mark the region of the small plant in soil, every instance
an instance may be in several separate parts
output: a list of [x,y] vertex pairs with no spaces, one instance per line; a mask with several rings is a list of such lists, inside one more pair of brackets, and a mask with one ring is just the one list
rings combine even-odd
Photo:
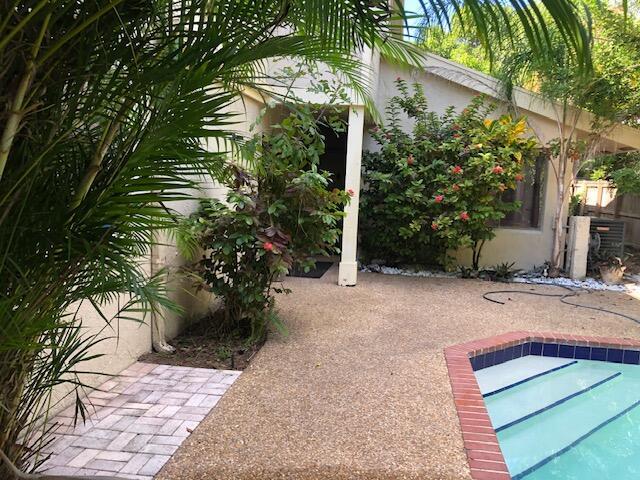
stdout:
[[496,265],[489,269],[484,270],[483,272],[489,280],[494,281],[506,282],[514,278],[517,274],[521,272],[521,269],[514,269],[515,262],[505,262]]
[[622,259],[616,256],[609,256],[599,260],[597,264],[602,280],[607,283],[621,283],[626,267]]

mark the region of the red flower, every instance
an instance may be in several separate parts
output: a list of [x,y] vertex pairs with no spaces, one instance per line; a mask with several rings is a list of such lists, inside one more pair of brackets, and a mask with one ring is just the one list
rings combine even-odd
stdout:
[[459,218],[464,221],[468,221],[470,217],[468,213],[465,211],[464,211],[460,213]]
[[431,226],[432,230],[436,231],[437,229],[438,231],[439,227],[438,223],[434,221],[435,222],[432,222]]
[[502,174],[504,171],[503,167],[499,166],[501,165],[497,165],[493,167],[492,172],[494,174]]
[[354,197],[355,195],[355,193],[353,189],[348,189],[347,192],[350,197]]
[[453,184],[452,186],[452,190],[454,191],[458,191],[460,190],[460,186],[457,184]]
[[264,250],[269,252],[273,251],[274,245],[270,242],[264,242],[263,247]]
[[524,180],[524,175],[520,173],[519,173],[514,176],[515,180],[519,182]]
[[452,169],[452,173],[455,174],[461,174],[463,173],[463,169],[458,165],[455,165]]
[[414,164],[415,162],[413,155],[410,154],[407,159],[407,164],[410,166]]
[[436,195],[434,199],[436,203],[441,203],[444,199],[444,195]]
[[452,135],[454,139],[455,137],[456,139],[461,137],[461,135],[457,133],[456,133]]

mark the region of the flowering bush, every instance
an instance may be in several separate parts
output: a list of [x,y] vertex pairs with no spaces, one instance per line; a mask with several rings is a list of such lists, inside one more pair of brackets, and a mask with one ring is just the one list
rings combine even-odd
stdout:
[[[391,264],[410,263],[448,265],[451,260],[446,252],[468,246],[473,250],[472,264],[477,270],[483,244],[494,236],[494,228],[507,212],[518,210],[520,203],[502,201],[502,193],[516,188],[518,182],[524,181],[524,167],[535,159],[537,142],[525,136],[525,121],[505,115],[495,120],[487,118],[496,108],[485,104],[484,97],[478,97],[460,113],[455,113],[452,106],[441,117],[429,111],[423,91],[417,84],[411,93],[405,82],[399,79],[395,81],[400,95],[392,98],[387,108],[388,126],[372,128],[371,134],[379,146],[379,151],[365,153],[363,161],[363,184],[360,231],[362,253],[366,260],[379,259]],[[409,134],[401,129],[401,113],[413,120],[413,129]]]
[[319,156],[324,150],[324,139],[318,132],[315,119],[300,106],[300,110],[272,128],[274,133],[257,136],[246,146],[252,167],[251,172],[237,166],[230,167],[227,183],[229,190],[226,203],[211,199],[202,202],[199,210],[185,220],[178,243],[182,252],[188,255],[201,248],[205,250],[205,256],[198,262],[197,270],[209,290],[223,299],[224,311],[223,329],[237,332],[255,342],[265,336],[267,326],[271,321],[279,328],[283,328],[273,310],[273,292],[287,291],[279,287],[273,288],[274,283],[294,266],[307,270],[314,266],[314,256],[338,253],[339,220],[343,215],[343,205],[348,202],[349,194],[340,190],[327,190],[329,173],[317,171]]

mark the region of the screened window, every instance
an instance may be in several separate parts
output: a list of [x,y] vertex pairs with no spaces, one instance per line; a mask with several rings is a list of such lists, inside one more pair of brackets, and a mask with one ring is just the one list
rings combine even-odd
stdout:
[[543,155],[539,155],[534,165],[527,168],[524,173],[525,179],[519,183],[517,189],[506,192],[503,197],[503,201],[521,201],[521,208],[517,211],[508,213],[504,219],[500,222],[500,227],[529,228],[537,228],[540,226],[543,197],[543,188],[545,177],[547,161],[547,157]]

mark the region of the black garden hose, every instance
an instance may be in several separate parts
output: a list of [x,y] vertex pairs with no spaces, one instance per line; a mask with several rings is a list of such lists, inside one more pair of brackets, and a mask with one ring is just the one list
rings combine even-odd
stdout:
[[504,305],[506,302],[491,298],[490,295],[505,294],[520,294],[559,298],[560,302],[575,307],[588,309],[619,316],[632,321],[640,325],[640,319],[630,316],[620,312],[600,307],[585,305],[576,303],[572,303],[566,299],[573,297],[577,297],[581,291],[592,292],[589,290],[575,290],[569,287],[563,285],[545,284],[538,284],[532,283],[528,285],[535,285],[550,286],[562,288],[569,291],[566,293],[557,293],[559,294],[519,290],[495,290],[486,292],[482,295],[484,299],[497,304]]

